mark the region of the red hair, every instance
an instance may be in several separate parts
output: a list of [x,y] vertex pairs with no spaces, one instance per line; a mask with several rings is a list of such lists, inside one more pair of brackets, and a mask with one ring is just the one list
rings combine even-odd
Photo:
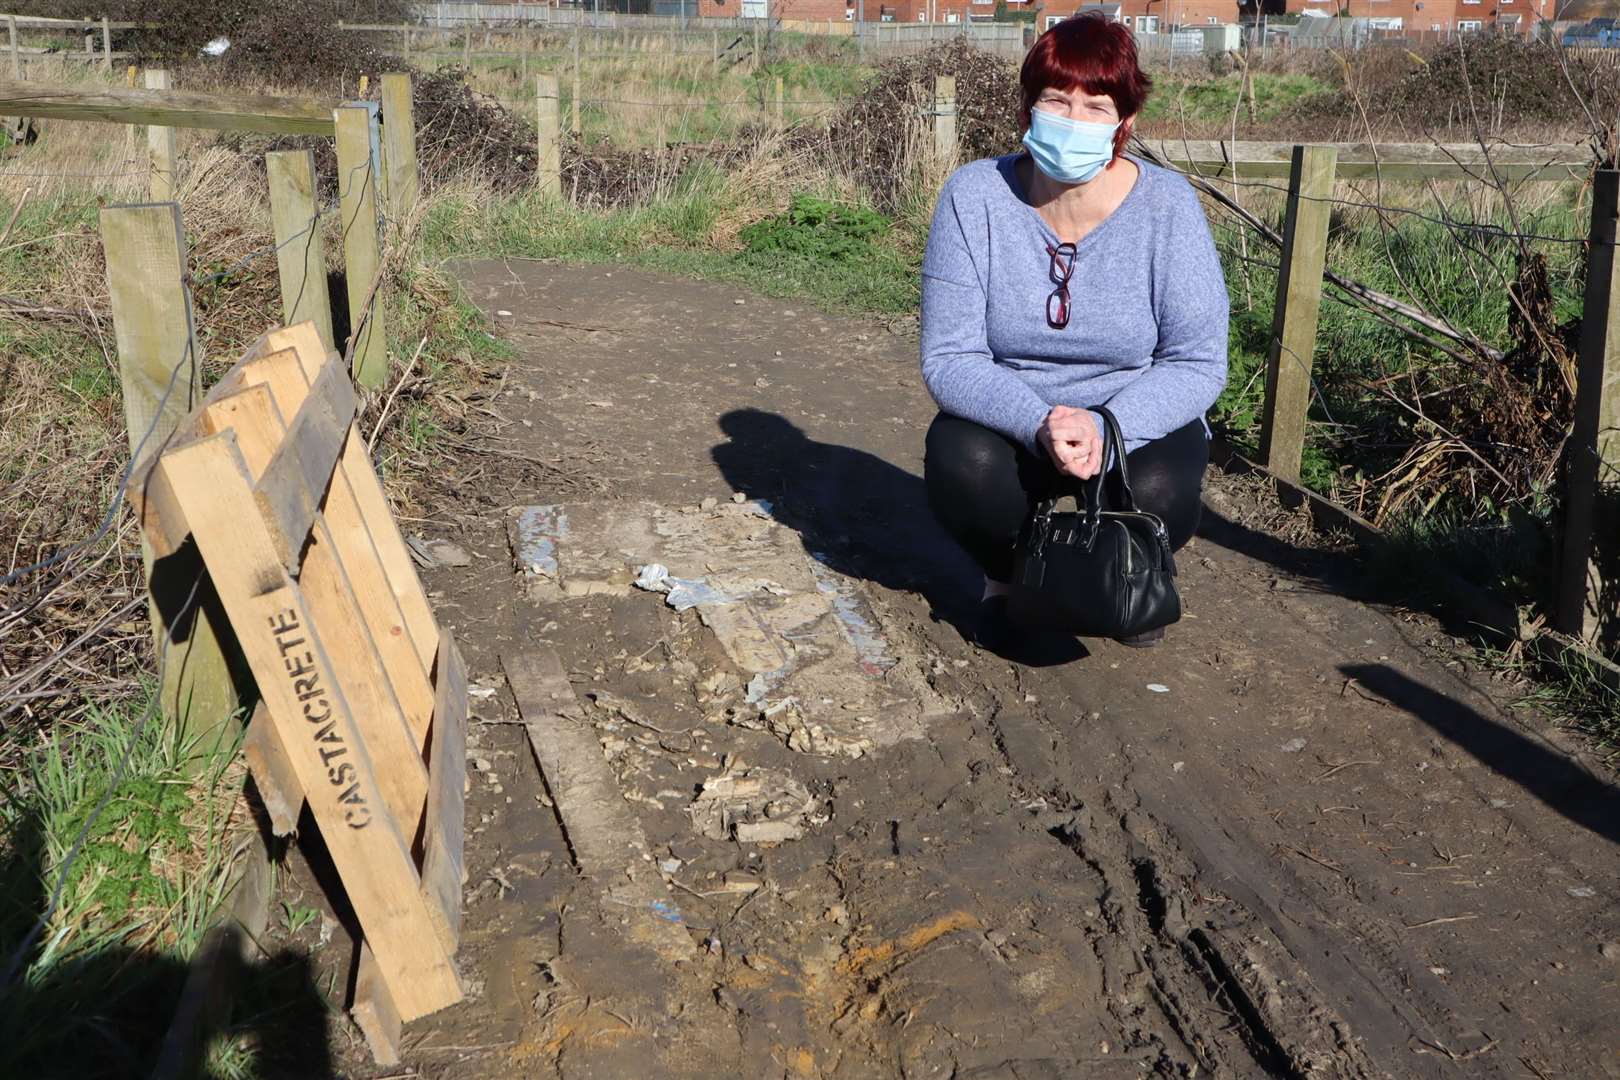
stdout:
[[[1034,104],[1046,89],[1073,90],[1111,98],[1122,121],[1139,113],[1152,87],[1152,81],[1140,68],[1134,34],[1125,26],[1094,15],[1067,18],[1042,34],[1027,54],[1020,73],[1022,96],[1019,117],[1022,130],[1028,129]],[[1115,156],[1120,155],[1130,134],[1123,123],[1115,137]]]

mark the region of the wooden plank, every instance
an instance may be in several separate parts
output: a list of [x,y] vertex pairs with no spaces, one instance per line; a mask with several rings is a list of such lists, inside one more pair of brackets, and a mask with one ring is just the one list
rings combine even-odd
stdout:
[[308,99],[216,94],[154,89],[135,90],[94,84],[71,85],[22,82],[16,66],[11,81],[0,80],[0,114],[58,119],[293,134],[332,136],[334,130],[330,104]]
[[[351,425],[323,510],[324,521],[340,552],[373,639],[393,679],[395,690],[420,750],[425,748],[434,707],[434,693],[430,678],[439,642],[439,631],[408,550],[389,509],[378,478],[356,430]],[[302,369],[302,378],[284,368],[266,370],[263,375],[283,415],[299,411],[308,392],[309,378],[318,378],[323,366],[342,368],[335,356],[323,357],[312,327],[307,324],[271,333],[254,346],[255,352],[277,344],[292,347]],[[245,375],[248,380],[261,379],[261,368],[249,362]]]
[[1620,275],[1616,274],[1614,249],[1620,215],[1620,172],[1599,169],[1594,176],[1586,283],[1578,358],[1574,425],[1564,452],[1564,516],[1555,629],[1609,651],[1620,643],[1620,576],[1613,563],[1620,552],[1620,402]]
[[1320,303],[1337,152],[1330,146],[1301,146],[1295,148],[1284,229],[1282,255],[1268,364],[1263,418],[1261,456],[1270,473],[1294,482],[1299,479]]
[[219,592],[322,834],[402,1020],[408,1021],[461,1000],[459,980],[429,916],[410,851],[410,839],[389,811],[390,799],[374,765],[371,744],[363,738],[302,589],[286,573],[253,503],[248,470],[234,433],[226,432],[167,452],[159,462],[178,498],[219,587]]
[[554,195],[560,191],[560,159],[559,96],[557,77],[550,74],[538,74],[536,78],[537,171],[536,178],[537,190]]
[[545,646],[503,655],[502,663],[522,715],[531,745],[557,810],[579,870],[630,914],[629,935],[671,961],[691,957],[694,948],[678,909],[650,858],[641,824],[626,805],[594,730],[583,717],[556,653]]
[[[413,839],[425,805],[427,789],[426,769],[382,661],[361,614],[341,558],[322,520],[317,521],[297,579],[303,597],[331,656],[338,662],[332,680],[351,708],[353,721],[364,738],[378,769],[377,778],[390,815]],[[270,467],[288,432],[267,386],[258,384],[203,407],[204,442],[213,442],[211,436],[230,435],[251,480],[256,482]],[[289,545],[288,537],[278,534],[276,519],[263,514],[255,489],[250,500],[255,519],[249,525],[270,544],[291,578],[283,553]]]
[[[287,545],[282,558],[289,571],[296,574],[302,549],[317,517],[356,412],[356,400],[352,383],[340,365],[326,364],[256,483],[255,497],[266,517]],[[294,370],[301,374],[294,360]]]
[[422,890],[430,902],[429,912],[442,917],[451,943],[459,941],[464,864],[464,798],[466,775],[466,747],[469,704],[466,667],[448,629],[442,634],[436,672],[436,698],[429,757],[429,783],[423,845]]
[[380,387],[386,376],[387,363],[384,309],[379,282],[383,264],[377,200],[378,164],[374,153],[380,136],[375,115],[366,105],[350,105],[333,110],[335,129],[346,283],[351,332],[345,351],[352,356],[355,381],[364,387]]
[[377,1066],[397,1066],[401,1060],[401,1018],[369,944],[362,940],[358,953],[355,995],[350,1013],[365,1038]]
[[933,91],[933,127],[934,153],[937,163],[946,167],[954,165],[958,154],[956,130],[956,81],[954,76],[935,76]]
[[313,152],[309,150],[268,152],[266,162],[282,301],[283,322],[288,326],[312,320],[327,351],[335,347],[323,235],[318,220]]
[[[149,191],[153,203],[174,199],[178,176],[178,162],[175,133],[171,126],[151,125],[147,129],[150,176]],[[162,69],[149,69],[143,74],[147,90],[165,92],[170,89],[170,73]]]
[[243,742],[243,755],[252,774],[256,788],[270,820],[272,834],[281,838],[295,833],[304,798],[302,790],[279,734],[262,701],[256,707],[247,727]]
[[[1441,145],[1425,143],[1403,144],[1325,143],[1337,153],[1337,177],[1354,180],[1419,181],[1429,179],[1478,181],[1492,172],[1478,144]],[[1202,175],[1221,178],[1236,174],[1239,179],[1287,179],[1291,173],[1293,144],[1282,142],[1234,142],[1172,139],[1168,140],[1140,140],[1143,146],[1163,161]],[[1574,144],[1554,144],[1538,147],[1492,146],[1489,160],[1505,181],[1584,181],[1591,171],[1593,160],[1590,150]]]
[[14,21],[17,26],[31,28],[68,28],[85,30],[93,29],[98,25],[111,29],[126,29],[155,28],[155,24],[116,21],[111,23],[106,20],[85,19],[63,18],[26,15],[4,15],[8,21]]
[[[126,423],[132,459],[140,467],[179,429],[198,397],[200,357],[194,330],[190,293],[183,283],[188,263],[178,205],[166,204],[102,209],[100,223]],[[151,626],[162,664],[161,708],[178,732],[211,740],[224,734],[239,702],[221,642],[223,628],[211,616],[212,585],[196,586],[202,571],[195,552],[143,544],[143,562],[151,595]]]
[[388,184],[390,214],[396,223],[404,223],[414,212],[418,201],[420,187],[411,79],[407,72],[383,73],[381,87],[384,147]]

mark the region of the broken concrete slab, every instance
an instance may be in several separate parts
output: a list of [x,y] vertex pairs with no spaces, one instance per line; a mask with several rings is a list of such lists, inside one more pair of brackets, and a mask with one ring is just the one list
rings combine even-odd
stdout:
[[623,595],[637,589],[660,593],[677,610],[692,610],[713,633],[747,688],[744,700],[730,715],[731,722],[772,732],[794,750],[814,754],[855,756],[923,733],[926,720],[947,710],[923,679],[890,648],[881,621],[857,583],[806,551],[798,534],[770,516],[770,503],[756,501],[674,509],[647,502],[590,503],[515,508],[510,528],[514,561],[535,600],[552,601],[603,593]]

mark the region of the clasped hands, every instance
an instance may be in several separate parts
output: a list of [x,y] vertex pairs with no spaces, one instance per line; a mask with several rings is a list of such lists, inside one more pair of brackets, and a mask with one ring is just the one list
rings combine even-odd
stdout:
[[1095,416],[1087,409],[1058,405],[1053,407],[1037,431],[1037,440],[1046,451],[1060,473],[1086,480],[1096,475],[1104,466],[1104,444]]

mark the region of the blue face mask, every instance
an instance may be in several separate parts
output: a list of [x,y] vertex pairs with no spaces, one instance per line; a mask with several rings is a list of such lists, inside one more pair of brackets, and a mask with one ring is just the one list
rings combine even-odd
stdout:
[[1058,183],[1074,185],[1090,182],[1114,157],[1114,138],[1119,125],[1074,120],[1036,108],[1031,110],[1031,124],[1023,139],[1023,143],[1042,172]]

